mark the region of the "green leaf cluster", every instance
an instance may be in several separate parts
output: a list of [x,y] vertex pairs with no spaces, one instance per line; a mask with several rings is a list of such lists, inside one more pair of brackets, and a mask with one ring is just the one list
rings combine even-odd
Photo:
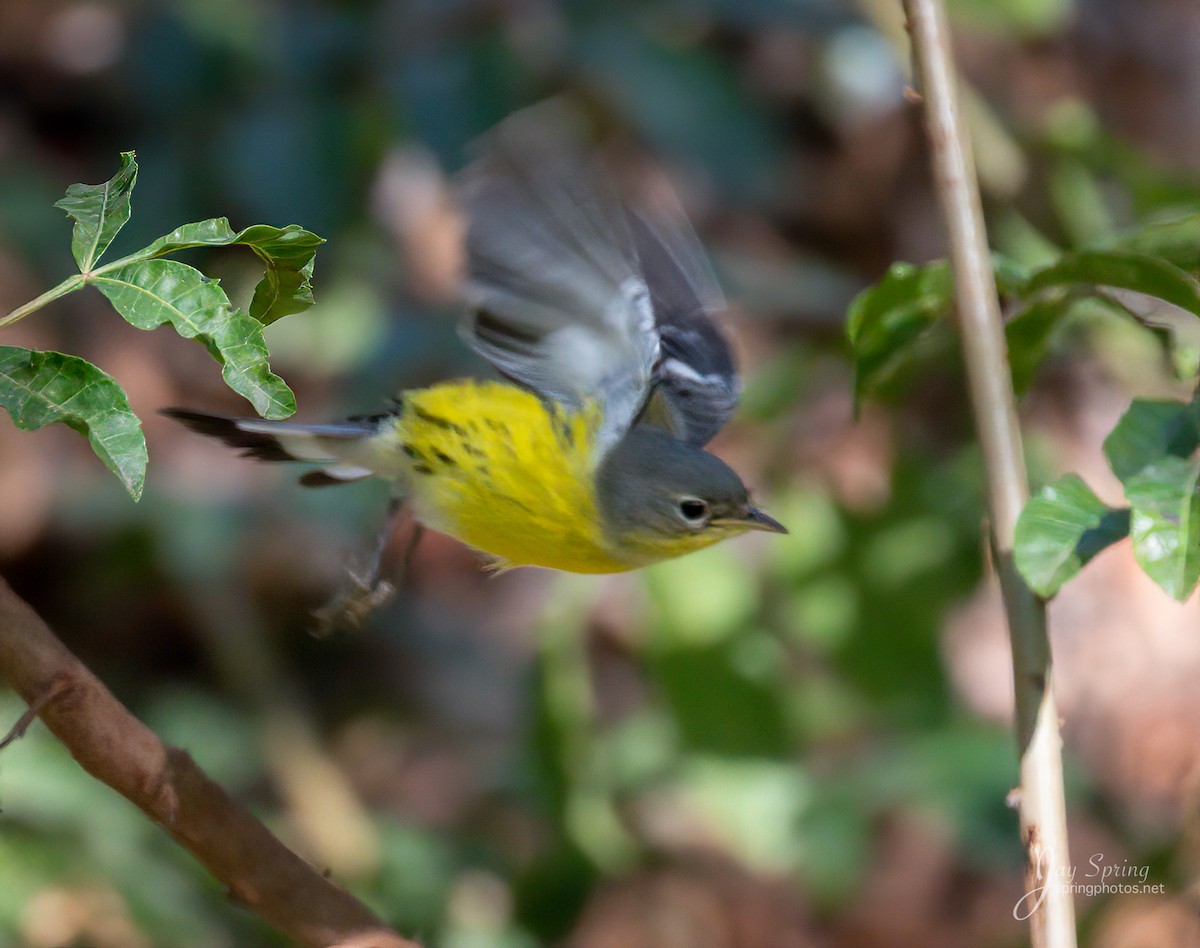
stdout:
[[[1112,237],[1094,247],[1066,253],[1044,266],[1029,268],[997,255],[993,259],[998,288],[1007,305],[1006,337],[1015,390],[1025,392],[1055,336],[1072,317],[1098,304],[1156,330],[1167,345],[1180,346],[1183,341],[1130,308],[1128,292],[1158,299],[1200,318],[1200,283],[1194,274],[1200,267],[1200,212],[1191,212]],[[855,359],[856,393],[859,399],[878,389],[899,367],[912,359],[924,337],[947,322],[953,302],[953,288],[945,260],[921,266],[897,262],[879,282],[861,292],[850,306],[847,328]]]
[[[1148,575],[1175,599],[1187,599],[1200,577],[1200,390],[1193,402],[1135,400],[1105,443],[1106,458],[1123,485],[1128,508],[1110,508],[1076,475],[1068,475],[1042,489],[1026,506],[1016,530],[1016,563],[1033,590],[1048,598],[1104,548],[1129,536],[1137,559]],[[1200,337],[1200,281],[1200,212],[1190,212],[1109,237],[1094,246],[1062,254],[1040,266],[1027,268],[997,257],[994,262],[997,285],[1007,308],[1006,339],[1015,390],[1025,391],[1056,335],[1073,316],[1099,305],[1152,329],[1190,375],[1196,372],[1188,340]],[[883,279],[857,296],[848,315],[848,333],[854,349],[857,399],[877,389],[899,366],[912,361],[921,339],[945,324],[953,302],[953,285],[945,261],[921,267],[896,263]],[[1166,303],[1182,311],[1183,323],[1148,322],[1132,294]]]
[[[196,340],[220,363],[226,384],[248,400],[264,418],[285,418],[296,410],[294,396],[283,380],[271,372],[262,328],[280,318],[301,311],[314,303],[311,282],[316,251],[323,239],[294,224],[282,228],[259,224],[235,232],[223,217],[183,225],[140,250],[106,264],[99,262],[131,215],[131,198],[139,170],[133,152],[122,153],[118,172],[100,185],[73,184],[55,205],[73,218],[72,253],[81,272],[0,320],[0,328],[19,320],[54,300],[89,285],[99,290],[128,323],[145,331],[169,324],[184,338]],[[135,500],[142,494],[148,453],[140,425],[118,383],[99,368],[76,356],[0,345],[0,402],[20,428],[28,431],[59,421],[87,436],[96,454],[120,479]],[[218,282],[194,267],[166,257],[181,250],[235,245],[249,247],[265,266],[247,311],[234,305]]]
[[1200,578],[1200,459],[1195,456],[1200,444],[1200,394],[1190,403],[1136,399],[1106,440],[1104,448],[1109,464],[1123,485],[1129,508],[1113,509],[1102,503],[1076,475],[1067,475],[1044,489],[1027,504],[1016,530],[1016,563],[1034,590],[1049,597],[1095,555],[1112,543],[1130,535],[1136,560],[1158,585],[1179,601],[1188,598]]

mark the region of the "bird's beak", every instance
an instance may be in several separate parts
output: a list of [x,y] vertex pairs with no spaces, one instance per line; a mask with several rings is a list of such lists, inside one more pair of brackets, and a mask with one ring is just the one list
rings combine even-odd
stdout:
[[744,512],[728,521],[749,529],[782,534],[787,534],[789,530],[780,523],[756,507],[748,507]]

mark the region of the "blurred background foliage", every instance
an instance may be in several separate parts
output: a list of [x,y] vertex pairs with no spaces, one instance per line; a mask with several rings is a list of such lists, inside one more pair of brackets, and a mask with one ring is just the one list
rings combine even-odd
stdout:
[[[5,0],[0,6],[0,311],[19,305],[71,272],[67,222],[49,206],[69,182],[107,179],[122,149],[137,149],[142,168],[134,217],[114,249],[139,246],[183,221],[226,214],[234,224],[298,222],[330,239],[317,260],[317,308],[268,328],[274,368],[293,385],[305,420],[375,410],[395,390],[481,370],[454,336],[459,227],[446,186],[477,135],[514,109],[567,89],[585,98],[624,142],[632,175],[676,183],[736,303],[730,319],[748,379],[743,412],[715,449],[748,475],[791,536],[746,538],[633,576],[582,579],[526,570],[489,578],[471,553],[436,535],[423,541],[400,597],[356,632],[314,639],[310,614],[335,590],[347,562],[369,546],[386,504],[379,484],[306,492],[286,472],[241,461],[153,415],[168,404],[243,412],[203,352],[125,324],[84,293],[5,331],[4,343],[78,352],[117,376],[146,425],[152,460],[146,494],[137,506],[69,430],[21,434],[0,418],[0,570],[139,716],[194,756],[294,846],[406,932],[444,948],[569,944],[581,948],[1019,946],[1022,853],[1005,795],[1016,780],[1007,643],[980,544],[981,472],[953,353],[944,344],[855,419],[842,323],[849,299],[897,258],[923,263],[944,253],[917,112],[905,101],[899,8],[888,0],[562,0]],[[951,0],[987,207],[996,248],[1027,263],[1200,200],[1200,10],[1193,0]],[[1200,945],[1191,887],[1200,853],[1200,644],[1197,603],[1171,604],[1120,547],[1102,555],[1051,607],[1066,729],[1075,861],[1147,866],[1169,895],[1080,898],[1084,942],[1102,947]],[[85,775],[41,728],[0,754],[0,945],[239,946],[281,944],[129,805]],[[1132,395],[1178,393],[1159,350],[1144,329],[1100,318],[1075,323],[1054,344],[1022,405],[1036,479],[1070,469],[1121,497],[1098,446]],[[255,277],[236,253],[197,257],[243,299]],[[0,722],[20,715],[17,698],[0,694]]]

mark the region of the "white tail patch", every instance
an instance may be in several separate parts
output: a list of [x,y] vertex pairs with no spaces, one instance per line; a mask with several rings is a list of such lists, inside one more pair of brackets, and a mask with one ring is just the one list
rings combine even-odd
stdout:
[[341,481],[353,481],[372,476],[374,472],[367,468],[350,464],[338,464],[322,468],[323,473],[329,477]]
[[235,424],[238,429],[245,432],[264,435],[274,439],[285,452],[296,460],[317,462],[338,461],[342,460],[321,442],[326,439],[332,438],[345,439],[361,439],[365,433],[361,428],[351,429],[330,425],[307,425],[245,419],[238,419]]

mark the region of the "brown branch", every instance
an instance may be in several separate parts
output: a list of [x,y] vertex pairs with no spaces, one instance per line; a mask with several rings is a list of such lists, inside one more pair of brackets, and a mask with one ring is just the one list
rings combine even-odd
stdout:
[[1029,493],[1004,335],[972,154],[959,112],[958,83],[944,10],[940,0],[904,0],[931,150],[935,184],[949,236],[959,330],[974,416],[985,465],[992,544],[1009,626],[1013,657],[1017,739],[1021,757],[1018,802],[1023,843],[1027,851],[1027,892],[1041,894],[1030,897],[1032,942],[1035,948],[1075,948],[1074,906],[1067,886],[1069,862],[1059,727],[1044,604],[1025,583],[1013,563],[1014,530]]
[[[84,769],[133,802],[190,852],[228,888],[230,897],[303,945],[344,948],[420,948],[386,926],[350,894],[332,883],[275,838],[259,820],[205,775],[185,751],[165,745],[141,722],[56,638],[39,616],[0,579],[0,679],[20,694]],[[24,715],[12,735],[29,722]]]

